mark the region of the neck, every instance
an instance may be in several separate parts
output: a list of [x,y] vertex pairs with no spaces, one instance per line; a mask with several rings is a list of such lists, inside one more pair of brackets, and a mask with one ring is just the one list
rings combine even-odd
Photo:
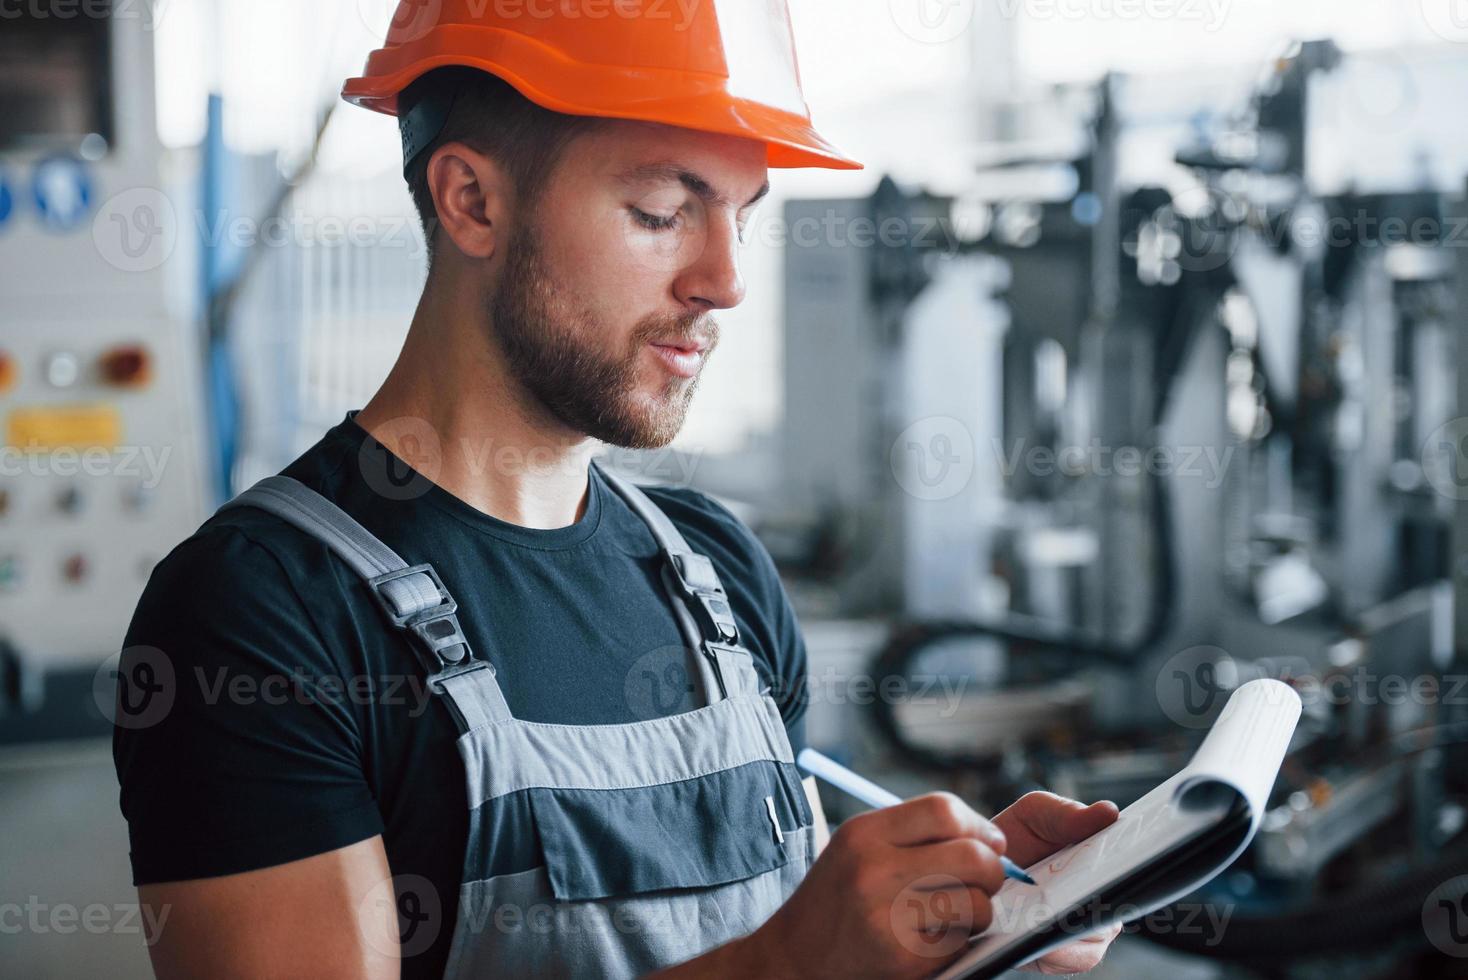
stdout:
[[588,470],[596,442],[556,421],[510,374],[487,326],[482,297],[468,288],[442,288],[431,282],[418,306],[402,352],[381,388],[355,418],[360,425],[402,459],[426,461],[418,469],[445,490],[487,515],[527,528],[552,529],[574,524],[585,512],[588,490]]

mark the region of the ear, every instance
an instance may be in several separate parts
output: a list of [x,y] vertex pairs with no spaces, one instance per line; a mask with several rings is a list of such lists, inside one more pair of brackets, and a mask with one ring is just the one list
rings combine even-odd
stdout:
[[508,225],[511,188],[507,175],[496,161],[461,142],[450,142],[435,150],[427,167],[426,179],[437,213],[438,227],[462,254],[472,259],[487,259],[493,256]]

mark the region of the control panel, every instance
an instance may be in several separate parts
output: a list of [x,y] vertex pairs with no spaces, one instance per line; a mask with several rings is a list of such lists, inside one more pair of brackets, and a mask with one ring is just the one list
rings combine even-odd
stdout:
[[94,669],[120,648],[129,619],[153,566],[206,517],[203,446],[202,360],[187,285],[198,279],[179,241],[180,215],[164,186],[153,99],[153,33],[146,17],[39,17],[23,11],[0,34],[0,71],[24,93],[44,98],[48,112],[10,115],[0,123],[0,506],[0,640],[14,649],[28,671]]

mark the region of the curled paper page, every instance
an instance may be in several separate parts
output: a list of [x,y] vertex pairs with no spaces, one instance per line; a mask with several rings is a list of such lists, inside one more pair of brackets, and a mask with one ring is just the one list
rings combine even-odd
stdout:
[[1236,689],[1188,766],[1122,811],[1116,822],[1091,838],[1063,849],[1026,869],[1036,882],[1034,888],[1010,880],[995,894],[991,927],[973,940],[967,953],[937,976],[939,980],[992,976],[1116,923],[1136,920],[1191,893],[1227,868],[1252,841],[1302,710],[1298,694],[1283,682],[1260,678]]

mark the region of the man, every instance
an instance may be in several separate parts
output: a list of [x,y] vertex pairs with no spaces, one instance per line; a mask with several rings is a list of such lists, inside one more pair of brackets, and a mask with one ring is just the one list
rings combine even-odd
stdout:
[[[989,822],[946,793],[849,819],[818,855],[817,818],[790,760],[803,739],[805,653],[795,618],[767,552],[727,509],[690,488],[636,488],[591,462],[594,446],[662,447],[676,435],[720,330],[712,312],[739,304],[738,240],[774,166],[855,167],[813,132],[799,91],[784,2],[685,4],[677,21],[654,17],[661,4],[590,21],[555,5],[533,17],[493,3],[404,1],[387,45],[345,89],[349,100],[401,116],[406,172],[431,245],[429,278],[401,355],[379,392],[296,461],[216,515],[156,569],[129,632],[121,677],[157,686],[161,663],[174,679],[163,717],[119,726],[115,751],[141,898],[165,917],[151,954],[161,977],[628,975],[666,968],[667,976],[928,975],[961,952],[966,935],[988,925],[1003,852],[1026,865],[1111,823],[1117,810],[1033,793]],[[1052,953],[1039,968],[1072,973],[1095,965],[1115,932]]]

